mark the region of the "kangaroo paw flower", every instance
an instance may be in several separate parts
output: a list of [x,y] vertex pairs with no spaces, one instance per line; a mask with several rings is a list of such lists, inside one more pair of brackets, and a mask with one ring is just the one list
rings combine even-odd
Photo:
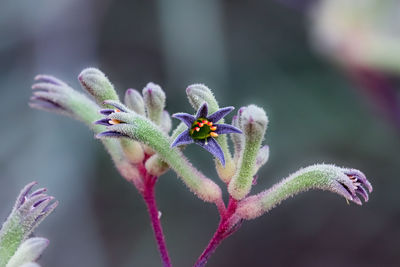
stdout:
[[216,123],[224,117],[234,109],[233,107],[228,107],[222,108],[210,115],[208,115],[208,106],[206,102],[204,102],[197,112],[195,116],[185,113],[176,113],[171,116],[178,119],[185,123],[188,128],[177,137],[171,145],[172,147],[194,143],[202,147],[218,158],[223,165],[225,165],[225,159],[224,154],[220,146],[216,141],[216,140],[220,134],[237,133],[242,133],[241,130],[231,125],[225,124],[218,124]]
[[17,199],[12,212],[4,223],[0,231],[0,266],[5,266],[6,264],[16,252],[18,248],[21,244],[43,220],[46,217],[55,209],[58,204],[58,201],[53,202],[54,198],[45,194],[46,190],[45,188],[41,188],[35,191],[31,192],[32,188],[38,183],[32,182],[24,187]]

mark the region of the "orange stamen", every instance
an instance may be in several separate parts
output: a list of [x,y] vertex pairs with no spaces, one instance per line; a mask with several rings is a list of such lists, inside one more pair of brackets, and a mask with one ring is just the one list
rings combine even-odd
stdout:
[[202,124],[207,124],[208,121],[206,120],[201,121],[204,123]]
[[218,134],[214,132],[210,132],[210,136],[213,137],[218,137]]
[[198,122],[199,127],[203,127],[204,124],[200,122]]
[[213,124],[210,120],[208,123],[208,127],[209,125],[211,127]]
[[199,127],[195,127],[195,129],[198,133],[200,130],[200,128]]
[[119,124],[122,122],[116,119],[111,119],[110,121],[109,119],[109,124],[116,125],[114,124]]
[[118,109],[115,109],[115,112],[122,112]]
[[211,129],[209,130],[214,131],[218,129],[216,128],[218,127],[214,126],[209,128]]

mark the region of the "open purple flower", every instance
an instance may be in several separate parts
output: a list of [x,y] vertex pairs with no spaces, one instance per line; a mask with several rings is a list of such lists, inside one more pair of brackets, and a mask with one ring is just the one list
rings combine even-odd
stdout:
[[215,124],[219,121],[234,109],[233,107],[228,107],[222,108],[210,115],[208,115],[208,106],[206,102],[198,109],[196,116],[185,113],[176,113],[171,116],[178,119],[188,126],[188,129],[181,133],[170,146],[172,147],[194,143],[199,145],[208,151],[220,160],[221,164],[225,166],[225,161],[224,154],[220,146],[216,140],[219,134],[242,133],[241,130],[231,125],[225,124]]

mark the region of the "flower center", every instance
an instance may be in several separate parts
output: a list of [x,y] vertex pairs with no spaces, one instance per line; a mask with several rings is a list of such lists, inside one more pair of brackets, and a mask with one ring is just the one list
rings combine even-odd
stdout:
[[213,126],[213,123],[209,121],[205,118],[198,118],[192,125],[192,126],[190,130],[190,136],[194,139],[203,140],[201,139],[206,139],[211,136],[212,137],[216,137],[219,135],[218,134],[214,132],[217,128],[216,126]]

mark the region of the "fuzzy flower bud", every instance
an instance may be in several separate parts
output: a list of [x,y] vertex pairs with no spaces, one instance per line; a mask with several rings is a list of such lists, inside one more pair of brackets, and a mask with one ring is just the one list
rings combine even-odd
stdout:
[[8,261],[20,245],[44,219],[46,217],[55,209],[59,202],[53,202],[54,198],[45,194],[46,190],[45,188],[41,188],[33,192],[31,192],[32,187],[37,183],[33,182],[26,186],[21,192],[10,215],[4,223],[0,231],[0,266],[5,266]]
[[104,73],[99,70],[95,68],[86,68],[79,74],[78,78],[81,83],[83,88],[91,95],[94,97],[98,104],[104,106],[103,102],[106,100],[118,100],[118,97],[113,86]]
[[127,159],[132,163],[135,164],[142,162],[144,158],[144,152],[142,147],[140,143],[136,141],[130,140],[126,138],[124,138],[120,140],[121,146]]
[[157,85],[153,83],[148,83],[142,92],[146,109],[148,118],[155,123],[155,124],[160,125],[162,120],[162,114],[165,107],[166,96],[164,92],[159,85]]
[[28,239],[21,244],[15,253],[11,258],[7,264],[6,267],[18,267],[25,266],[25,264],[35,264],[32,262],[36,261],[47,247],[50,241],[44,238],[37,237],[32,238]]
[[258,217],[272,209],[282,201],[292,196],[310,189],[316,189],[327,190],[339,194],[349,201],[351,201],[361,206],[362,204],[359,195],[366,201],[368,201],[368,192],[372,193],[372,186],[361,171],[353,169],[342,168],[332,165],[321,164],[307,167],[294,173],[274,186],[270,189],[253,196],[247,198],[240,202],[236,213],[242,218],[248,220]]
[[124,101],[126,106],[133,111],[135,111],[137,114],[145,116],[145,106],[144,101],[142,96],[137,90],[131,89],[127,89],[125,95]]
[[155,155],[153,155],[146,161],[145,166],[146,169],[150,174],[158,177],[165,173],[169,168],[168,164],[163,161],[156,153]]
[[254,105],[247,106],[242,113],[240,121],[242,130],[244,135],[244,147],[239,159],[239,168],[229,184],[228,191],[235,199],[239,200],[245,197],[250,191],[256,167],[256,160],[268,123],[268,119],[264,110]]
[[218,110],[219,106],[212,92],[208,87],[203,84],[194,84],[189,86],[188,86],[186,90],[187,96],[190,103],[195,110],[198,110],[203,103],[205,102],[208,104],[209,112],[212,113]]

